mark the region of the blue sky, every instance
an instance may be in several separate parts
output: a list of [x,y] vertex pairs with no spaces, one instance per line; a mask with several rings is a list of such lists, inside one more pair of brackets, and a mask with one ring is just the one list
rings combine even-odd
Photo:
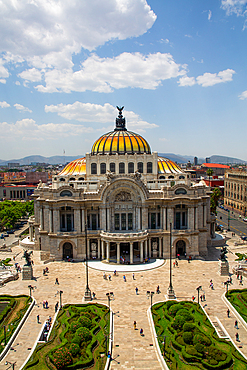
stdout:
[[116,105],[125,107],[124,112],[129,130],[139,133],[147,139],[153,151],[205,157],[215,154],[247,159],[246,145],[247,127],[247,67],[246,63],[247,37],[247,0],[209,0],[205,1],[191,0],[146,0],[34,0],[10,1],[0,0],[0,31],[2,36],[0,42],[0,125],[1,135],[0,158],[6,160],[37,154],[46,156],[63,155],[82,155],[90,150],[94,141],[104,133],[114,129],[117,114]]

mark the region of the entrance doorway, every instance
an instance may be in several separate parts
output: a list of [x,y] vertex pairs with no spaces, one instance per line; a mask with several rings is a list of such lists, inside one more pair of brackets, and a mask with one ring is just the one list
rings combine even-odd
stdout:
[[73,259],[73,247],[71,243],[67,242],[66,241],[63,245],[63,259],[67,260],[68,259]]
[[128,243],[120,243],[120,257],[123,257],[127,262],[130,261],[130,244]]
[[185,256],[186,250],[186,244],[184,240],[178,240],[176,244],[176,257],[179,253],[180,256]]

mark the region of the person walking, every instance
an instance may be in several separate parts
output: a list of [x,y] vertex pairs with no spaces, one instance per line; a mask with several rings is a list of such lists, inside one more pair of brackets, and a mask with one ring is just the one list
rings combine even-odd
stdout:
[[236,341],[239,341],[239,336],[238,331],[235,335],[236,339]]
[[238,329],[238,321],[236,319],[234,327],[237,329]]
[[143,329],[141,327],[140,331],[140,335],[143,336],[144,334],[143,333]]
[[40,323],[39,318],[40,318],[38,314],[37,316],[37,323]]
[[135,288],[136,294],[137,296],[138,294],[138,287]]
[[109,281],[111,281],[111,276],[110,273],[108,279],[109,277]]
[[177,268],[178,266],[178,261],[176,259],[175,264]]
[[135,276],[134,272],[132,276],[133,280],[135,280]]
[[135,320],[133,324],[134,326],[134,330],[136,330],[137,324]]
[[229,319],[230,315],[230,311],[231,310],[227,309],[227,316]]
[[55,313],[56,313],[58,309],[59,303],[57,302],[55,306]]
[[160,293],[159,284],[156,289],[156,293],[159,294]]
[[126,276],[124,274],[123,277],[124,282],[126,282]]
[[56,277],[55,284],[59,285],[58,277],[57,279]]

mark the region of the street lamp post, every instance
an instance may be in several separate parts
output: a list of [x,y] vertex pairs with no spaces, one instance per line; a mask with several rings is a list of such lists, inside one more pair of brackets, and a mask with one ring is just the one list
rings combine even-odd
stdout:
[[34,289],[35,288],[31,285],[28,285],[28,287],[30,291],[30,298],[32,298],[32,292]]
[[108,302],[109,310],[110,312],[110,303],[113,299],[114,301],[114,293],[112,292],[108,292],[110,293],[106,293],[107,299],[108,297]]
[[152,303],[153,295],[156,294],[152,291],[147,291],[146,296],[147,294],[148,299],[150,296],[151,302],[151,306],[150,307],[152,310]]
[[85,240],[86,256],[86,287],[84,295],[84,300],[87,301],[91,301],[92,299],[91,295],[91,291],[89,287],[88,270],[88,254],[87,237],[87,224],[85,221]]
[[62,297],[63,291],[60,290],[59,292],[60,298],[60,309],[62,306]]
[[198,305],[199,303],[199,298],[200,290],[202,290],[202,286],[198,286],[196,289],[198,293]]
[[170,221],[170,281],[168,291],[168,299],[174,299],[176,298],[174,290],[172,284],[172,224]]

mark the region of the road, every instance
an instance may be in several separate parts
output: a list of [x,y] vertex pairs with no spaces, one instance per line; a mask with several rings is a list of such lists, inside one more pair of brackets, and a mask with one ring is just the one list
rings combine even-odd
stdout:
[[[240,219],[238,214],[230,212],[230,229],[233,233],[234,232],[239,235],[247,235],[247,222],[244,222],[241,217],[241,219]],[[220,208],[217,208],[217,224],[222,225],[223,225],[225,229],[228,229],[228,212]]]

